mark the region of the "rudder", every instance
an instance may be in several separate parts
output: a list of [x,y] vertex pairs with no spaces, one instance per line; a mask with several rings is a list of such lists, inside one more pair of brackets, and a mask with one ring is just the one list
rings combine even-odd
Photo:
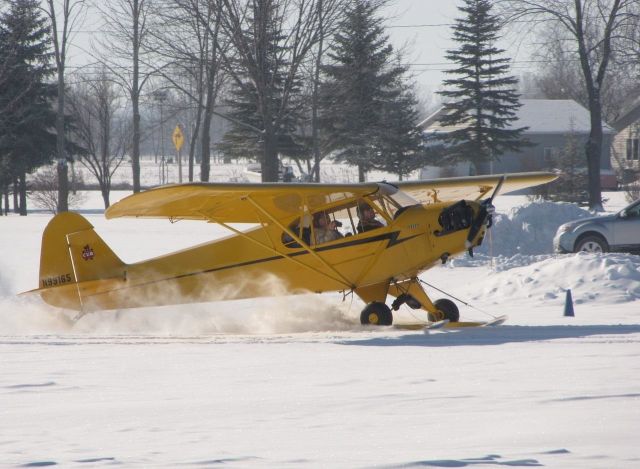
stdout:
[[64,212],[55,216],[49,223],[43,232],[41,254],[39,281],[39,288],[48,288],[94,280],[105,279],[124,276],[124,264],[97,234],[90,223],[81,215],[71,212]]

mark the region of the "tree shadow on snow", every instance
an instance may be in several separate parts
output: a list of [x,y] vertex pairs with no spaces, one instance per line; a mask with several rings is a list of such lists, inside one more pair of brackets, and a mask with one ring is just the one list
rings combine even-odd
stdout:
[[[616,341],[612,336],[617,336],[633,334],[640,334],[640,325],[596,325],[574,326],[503,326],[494,327],[483,327],[452,330],[439,330],[422,333],[418,331],[401,336],[374,337],[361,340],[340,340],[335,343],[354,346],[409,346],[432,347],[448,347],[477,345],[500,345],[510,343],[533,342],[567,339],[578,339],[596,336],[608,336],[607,341]],[[635,340],[640,343],[640,335]],[[625,342],[629,342],[629,338],[624,338]]]

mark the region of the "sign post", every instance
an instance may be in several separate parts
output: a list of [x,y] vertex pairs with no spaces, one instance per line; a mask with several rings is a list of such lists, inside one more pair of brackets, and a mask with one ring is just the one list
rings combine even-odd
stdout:
[[177,152],[177,158],[179,174],[179,183],[182,183],[182,172],[181,155],[180,151],[183,145],[184,141],[184,137],[183,133],[179,124],[175,128],[172,135],[172,139]]

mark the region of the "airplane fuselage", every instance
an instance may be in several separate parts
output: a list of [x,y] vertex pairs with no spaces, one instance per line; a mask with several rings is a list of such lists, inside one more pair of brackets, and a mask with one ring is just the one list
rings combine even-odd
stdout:
[[[414,278],[421,272],[449,257],[467,251],[468,222],[448,231],[443,228],[441,216],[447,204],[408,206],[384,227],[344,237],[318,246],[288,247],[282,241],[283,228],[275,224],[271,224],[215,241],[134,264],[123,264],[121,268],[112,269],[109,278],[84,280],[81,276],[76,283],[42,292],[45,301],[56,306],[86,311],[236,299],[283,294],[355,290],[370,285],[382,284]],[[473,215],[478,213],[479,203],[467,202]],[[484,225],[474,240],[474,245],[481,241],[486,228]],[[85,262],[80,256],[76,256],[76,265]]]

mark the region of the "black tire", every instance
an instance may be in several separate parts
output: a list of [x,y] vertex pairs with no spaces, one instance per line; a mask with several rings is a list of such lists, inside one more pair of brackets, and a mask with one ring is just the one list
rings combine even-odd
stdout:
[[372,302],[365,307],[361,313],[360,320],[362,325],[369,325],[388,326],[392,324],[393,320],[393,316],[390,308],[385,304],[381,302]]
[[583,252],[600,253],[609,251],[609,246],[607,242],[601,236],[597,235],[587,235],[578,239],[575,245],[574,252]]
[[[448,299],[439,299],[434,302],[434,306],[441,311],[444,316],[439,319],[447,319],[451,322],[458,322],[460,317],[458,308],[456,304],[452,301]],[[429,315],[431,320],[431,315]]]

